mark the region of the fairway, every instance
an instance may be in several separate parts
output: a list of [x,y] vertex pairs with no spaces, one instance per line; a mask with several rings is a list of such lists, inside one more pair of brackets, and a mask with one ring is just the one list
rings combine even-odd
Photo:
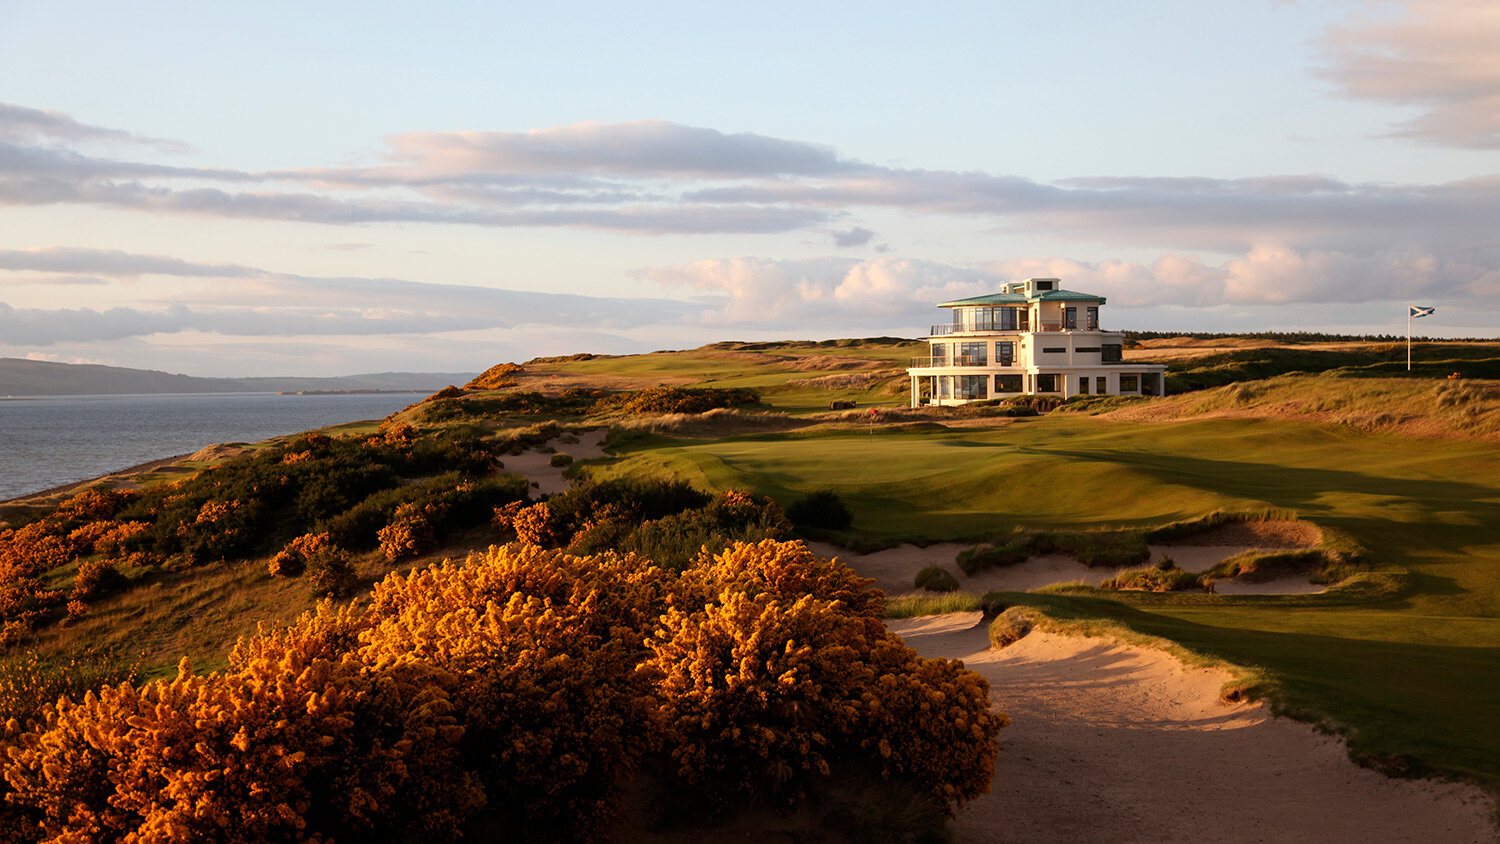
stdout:
[[604,475],[675,475],[714,489],[747,488],[787,502],[812,489],[837,491],[854,513],[856,531],[890,539],[972,539],[1017,528],[1056,529],[1157,525],[1222,509],[1286,508],[1361,545],[1377,569],[1408,571],[1410,587],[1400,596],[1371,603],[1330,600],[1323,605],[1223,597],[1185,603],[1110,592],[1107,597],[1013,596],[1085,616],[1105,616],[1265,674],[1277,705],[1343,727],[1356,754],[1375,754],[1404,769],[1441,768],[1500,782],[1500,612],[1500,457],[1485,442],[1413,439],[1325,424],[1247,419],[1206,419],[1148,425],[1056,414],[988,428],[906,427],[733,437],[716,441],[647,437],[622,443],[621,460],[595,470]]

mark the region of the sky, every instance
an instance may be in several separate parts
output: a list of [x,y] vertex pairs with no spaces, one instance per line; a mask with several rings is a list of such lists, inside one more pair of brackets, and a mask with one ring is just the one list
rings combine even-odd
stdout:
[[1500,336],[1500,3],[1484,0],[1028,2],[496,3],[0,0],[0,356],[128,366],[207,376],[332,375],[386,371],[470,371],[541,355],[642,352],[718,341],[920,335],[947,316],[934,305],[1029,276],[1060,277],[1065,288],[1106,295],[1105,329],[1405,334],[1408,303],[1437,308],[1413,327],[1428,336]]

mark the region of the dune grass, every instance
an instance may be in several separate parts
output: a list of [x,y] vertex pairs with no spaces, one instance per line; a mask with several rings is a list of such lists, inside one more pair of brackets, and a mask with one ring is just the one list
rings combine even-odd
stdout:
[[[526,371],[543,383],[548,376],[593,379],[602,384],[631,380],[639,386],[659,384],[721,388],[749,388],[758,391],[766,408],[794,414],[825,412],[833,401],[854,401],[862,408],[872,405],[905,406],[906,398],[904,369],[911,358],[925,354],[926,343],[881,339],[877,342],[843,341],[836,343],[799,342],[742,344],[722,343],[696,349],[614,357],[604,356],[583,360],[561,360],[526,365]],[[881,374],[895,382],[880,380],[863,387],[830,388],[793,383],[821,376],[850,372]],[[535,388],[523,382],[521,389]]]

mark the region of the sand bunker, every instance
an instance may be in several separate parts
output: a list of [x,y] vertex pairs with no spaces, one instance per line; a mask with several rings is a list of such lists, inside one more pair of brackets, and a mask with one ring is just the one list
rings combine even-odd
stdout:
[[[517,455],[503,456],[504,471],[520,474],[525,477],[536,492],[542,494],[557,494],[567,491],[570,482],[563,476],[566,468],[551,465],[553,454],[535,450],[529,450]],[[593,459],[604,457],[603,442],[607,432],[602,427],[576,435],[579,442],[569,444],[563,441],[564,437],[555,438],[547,443],[558,452],[568,454],[576,460]]]
[[1229,677],[1221,671],[1187,668],[1166,654],[1105,640],[1034,632],[1007,649],[991,652],[978,612],[891,621],[889,626],[924,656],[959,658],[990,681],[992,702],[1014,720],[1002,733],[1002,749],[991,793],[971,803],[953,822],[956,842],[1200,842],[1204,841],[1435,842],[1484,842],[1496,840],[1492,800],[1476,787],[1390,779],[1349,762],[1343,744],[1300,723],[1271,717],[1264,705],[1220,703],[1219,688]]
[[[964,591],[980,594],[992,591],[1028,591],[1055,584],[1081,582],[1096,587],[1127,568],[1090,567],[1065,554],[1040,555],[1014,565],[984,570],[972,576],[964,575],[955,564],[956,555],[970,546],[953,543],[941,543],[923,547],[908,544],[860,556],[828,543],[809,542],[808,547],[821,556],[838,557],[862,576],[876,579],[878,587],[891,596],[914,592],[914,576],[928,565],[938,565],[953,573]],[[1267,528],[1238,530],[1243,525],[1228,525],[1188,541],[1150,546],[1152,563],[1169,556],[1178,568],[1199,573],[1234,555],[1253,549],[1303,547],[1321,540],[1316,528],[1301,522],[1266,522]],[[1289,577],[1260,582],[1225,580],[1215,582],[1216,593],[1269,595],[1318,593],[1325,589],[1303,577]]]

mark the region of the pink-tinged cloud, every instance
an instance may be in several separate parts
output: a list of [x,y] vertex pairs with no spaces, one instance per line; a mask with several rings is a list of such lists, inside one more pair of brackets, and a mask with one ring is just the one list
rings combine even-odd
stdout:
[[[573,227],[631,235],[814,232],[850,249],[871,242],[874,232],[851,223],[870,210],[949,218],[971,231],[988,229],[1155,250],[1187,259],[1194,253],[1227,254],[1258,265],[1251,253],[1280,251],[1309,258],[1302,270],[1343,272],[1346,260],[1311,261],[1310,256],[1348,256],[1357,266],[1386,267],[1389,254],[1430,255],[1438,268],[1462,265],[1500,271],[1493,221],[1500,206],[1500,176],[1483,176],[1440,184],[1351,183],[1312,174],[1246,178],[1093,176],[1042,183],[1013,175],[882,167],[845,159],[816,144],[649,121],[594,123],[525,132],[408,133],[397,137],[384,162],[358,168],[310,168],[263,173],[176,167],[108,159],[53,145],[0,142],[0,204],[31,205],[75,203],[169,214],[345,225],[404,223],[519,228]],[[1209,273],[1205,282],[1217,300],[1265,296],[1255,283],[1221,284]],[[1278,294],[1308,301],[1325,281],[1317,280]]]
[[1500,5],[1490,0],[1414,0],[1397,6],[1403,13],[1389,18],[1392,3],[1367,3],[1367,17],[1359,23],[1331,28],[1324,40],[1326,64],[1318,73],[1336,83],[1347,96],[1421,108],[1420,115],[1399,125],[1393,134],[1448,146],[1483,149],[1500,149],[1500,62],[1496,59],[1500,35]]
[[1085,262],[1061,257],[1015,258],[963,266],[895,258],[864,261],[840,258],[778,260],[764,257],[709,259],[683,265],[635,270],[634,275],[670,287],[686,287],[706,295],[702,320],[708,324],[832,326],[843,320],[906,323],[916,332],[929,321],[937,302],[994,292],[1002,283],[1034,276],[1062,278],[1065,288],[1105,295],[1113,305],[1132,307],[1168,306],[1198,308],[1232,305],[1278,305],[1292,303],[1358,303],[1430,297],[1477,303],[1500,287],[1500,271],[1480,265],[1443,259],[1427,253],[1394,251],[1371,255],[1258,246],[1242,258],[1211,267],[1192,255],[1166,254],[1149,263],[1130,261]]

